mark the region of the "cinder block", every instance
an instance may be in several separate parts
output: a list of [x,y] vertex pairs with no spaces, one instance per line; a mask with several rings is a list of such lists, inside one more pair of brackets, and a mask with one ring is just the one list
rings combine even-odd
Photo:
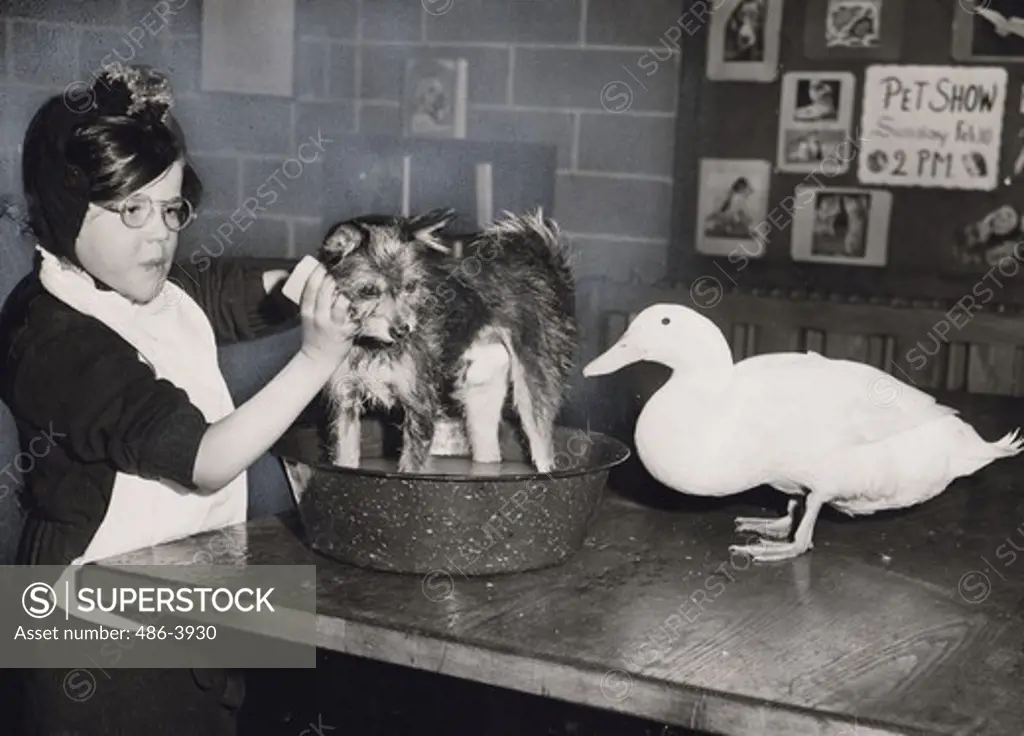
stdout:
[[[80,33],[79,62],[79,75],[76,79],[91,85],[104,71],[123,65],[145,64],[170,74],[166,66],[166,56],[163,49],[163,38],[159,35],[146,34],[142,29],[136,29],[130,37],[125,31],[102,29],[92,30],[87,28]],[[171,74],[171,81],[176,91],[179,89],[175,75]]]
[[660,242],[623,241],[612,238],[602,238],[571,236],[571,247],[573,270],[576,279],[580,281],[591,279],[608,279],[622,283],[630,283],[635,279],[644,284],[652,284],[665,276],[667,260],[667,244]]
[[306,255],[313,255],[320,248],[325,232],[325,226],[322,220],[318,219],[314,220],[292,218],[291,225],[293,256],[298,257]]
[[425,12],[422,3],[405,0],[373,0],[361,4],[362,39],[394,42],[401,41],[419,41],[422,36],[422,23]]
[[671,225],[672,187],[669,183],[622,178],[565,173],[557,175],[555,208],[556,216],[564,230],[577,233],[618,235],[669,240]]
[[[186,263],[191,262],[202,268],[214,258],[257,256],[288,257],[288,224],[286,219],[272,217],[267,213],[256,213],[255,218],[245,211],[225,212],[211,212],[201,213],[196,221],[179,236],[179,244],[175,259]],[[183,273],[172,268],[171,277],[184,278]]]
[[571,113],[502,109],[488,109],[470,108],[468,113],[467,136],[472,139],[483,140],[550,143],[558,146],[558,168],[568,168],[571,164],[573,129],[573,117]]
[[333,99],[353,99],[356,95],[355,79],[356,55],[355,47],[349,45],[331,44],[329,51],[328,96]]
[[495,0],[432,0],[423,6],[427,9],[426,21],[427,37],[430,41],[463,42],[576,43],[579,38],[581,13],[581,0],[559,0],[555,2],[541,2],[518,0],[499,2]]
[[[0,18],[4,16],[57,23],[63,22],[85,24],[114,26],[122,24],[124,19],[121,10],[121,3],[108,0],[76,0],[72,2],[65,0],[6,0],[0,12]],[[184,0],[171,0],[176,3]]]
[[266,210],[266,214],[277,217],[288,215],[313,216],[320,214],[323,194],[323,153],[318,154],[319,160],[313,160],[313,150],[311,146],[302,156],[311,163],[306,163],[297,156],[278,160],[244,160],[242,164],[242,193],[244,206],[247,198],[254,198],[258,204]]
[[46,89],[6,85],[0,89],[0,149],[6,148],[17,149],[22,143],[30,121],[40,107],[53,95],[62,94],[63,86]]
[[170,77],[176,93],[197,91],[200,86],[201,49],[199,37],[168,37],[165,41],[165,60],[163,66]]
[[0,149],[0,193],[10,193],[21,192],[21,174],[20,159],[16,156],[16,151]]
[[658,117],[603,113],[599,114],[583,114],[581,121],[578,168],[582,170],[649,174],[671,176],[673,172],[673,154],[676,128],[675,117]]
[[[295,148],[305,143],[322,150],[320,157],[324,156],[342,135],[355,132],[355,108],[353,102],[297,102],[295,134]],[[308,159],[313,157],[313,152],[302,154]],[[290,155],[296,155],[297,151],[293,151]]]
[[326,41],[319,39],[303,39],[297,42],[294,75],[294,93],[296,97],[322,99],[327,96],[327,64],[328,50]]
[[363,102],[361,106],[359,125],[359,132],[368,134],[381,135],[393,135],[398,136],[402,134],[402,123],[400,107],[396,104],[382,103],[369,103]]
[[296,0],[296,27],[300,36],[309,36],[345,40],[353,40],[357,37],[359,10],[359,0]]
[[634,51],[538,49],[524,48],[516,50],[513,99],[516,104],[545,107],[569,107],[622,112],[629,110],[674,112],[678,90],[678,69],[675,63],[659,63]]
[[[126,7],[125,21],[129,27],[160,25],[165,26],[171,35],[197,35],[201,33],[202,0],[124,0]],[[106,2],[112,5],[116,4],[108,0],[95,0]]]
[[236,156],[197,155],[190,158],[204,184],[203,209],[230,211],[239,206],[240,164]]
[[44,26],[31,22],[18,21],[12,24],[11,50],[13,58],[12,75],[15,80],[40,84],[60,86],[62,90],[77,79],[78,73],[78,34],[72,27]]
[[[637,46],[661,46],[661,40],[672,26],[676,26],[683,38],[689,37],[679,24],[684,11],[684,3],[679,0],[645,0],[639,3],[628,0],[589,0],[587,12],[586,44]],[[693,27],[694,21],[688,20],[685,27]],[[671,40],[668,47],[672,48]]]
[[187,136],[190,149],[203,152],[232,151],[286,155],[291,147],[291,100],[284,98],[223,93],[211,94],[204,93],[176,100],[176,114]]

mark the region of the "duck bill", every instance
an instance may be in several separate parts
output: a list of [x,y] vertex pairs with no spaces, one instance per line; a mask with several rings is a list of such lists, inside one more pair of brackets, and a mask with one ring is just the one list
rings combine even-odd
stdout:
[[644,356],[629,338],[629,334],[625,335],[611,347],[584,367],[583,372],[584,377],[591,377],[611,374],[629,365],[643,360]]

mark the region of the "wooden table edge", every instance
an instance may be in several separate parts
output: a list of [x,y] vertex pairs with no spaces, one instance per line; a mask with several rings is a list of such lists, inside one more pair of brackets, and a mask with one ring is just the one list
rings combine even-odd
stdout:
[[607,710],[677,726],[723,734],[812,734],[823,736],[919,736],[927,733],[909,726],[902,728],[884,724],[733,694],[668,683],[617,668],[606,670],[526,655],[365,622],[317,614],[317,648],[411,668],[598,709]]

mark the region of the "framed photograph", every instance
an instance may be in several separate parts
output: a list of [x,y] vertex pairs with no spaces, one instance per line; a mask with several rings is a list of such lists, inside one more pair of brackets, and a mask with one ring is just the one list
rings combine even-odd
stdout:
[[807,57],[813,59],[862,59],[895,60],[899,58],[902,44],[904,9],[904,0],[807,0],[807,9],[804,44]]
[[794,215],[791,253],[793,260],[856,266],[885,266],[887,261],[887,242],[893,194],[887,191],[855,188],[827,188],[797,187],[794,196],[797,204]]
[[467,103],[468,99],[468,62],[464,59],[443,59],[427,57],[414,57],[407,60],[405,73],[402,102],[403,134],[409,137],[424,137],[464,139],[466,135]]
[[848,171],[850,154],[844,150],[839,156],[836,150],[849,139],[853,113],[855,76],[848,72],[791,72],[784,75],[781,95],[778,136],[777,165],[780,171],[798,173],[811,173],[822,169],[824,160],[831,158],[825,175],[836,176]]
[[707,58],[707,76],[710,80],[735,81],[772,82],[778,75],[783,0],[719,0],[712,11],[709,32]]
[[770,161],[750,159],[701,159],[696,242],[698,252],[706,255],[727,256],[740,251],[747,257],[758,258],[764,255],[764,241],[752,232],[767,216],[771,169]]
[[1016,0],[956,0],[954,11],[952,57],[962,61],[987,61],[1005,63],[1024,63],[1024,7]]

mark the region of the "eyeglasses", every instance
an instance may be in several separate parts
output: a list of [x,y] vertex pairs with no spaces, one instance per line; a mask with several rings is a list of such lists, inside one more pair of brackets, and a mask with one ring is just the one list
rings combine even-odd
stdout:
[[117,207],[102,206],[109,211],[119,213],[123,222],[127,227],[135,229],[142,228],[150,221],[155,207],[159,206],[163,221],[169,230],[177,232],[185,228],[193,221],[195,214],[190,202],[181,196],[165,202],[155,202],[145,194],[135,194],[122,201]]

